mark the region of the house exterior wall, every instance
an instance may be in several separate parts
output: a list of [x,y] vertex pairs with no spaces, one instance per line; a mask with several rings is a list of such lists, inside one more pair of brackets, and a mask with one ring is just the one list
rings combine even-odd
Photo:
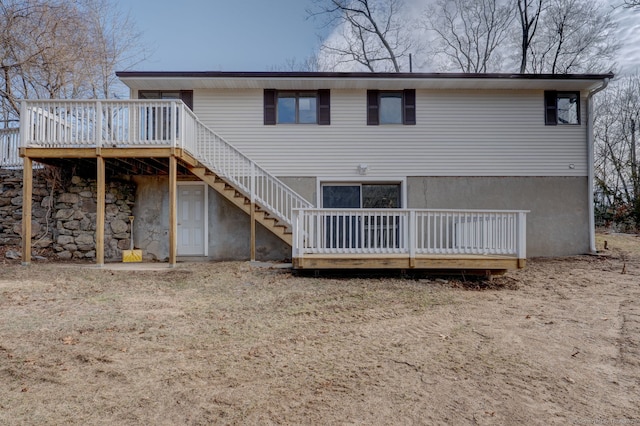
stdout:
[[[194,91],[194,111],[205,124],[313,204],[318,204],[320,183],[347,181],[402,181],[405,208],[514,209],[530,210],[527,221],[527,256],[557,256],[584,253],[589,250],[589,233],[586,92],[581,95],[581,125],[546,126],[544,120],[544,90],[417,90],[416,103],[417,125],[366,125],[366,90],[331,90],[331,125],[263,125],[263,89],[224,90],[202,89]],[[249,218],[213,191],[210,197],[210,259],[247,259],[249,251]],[[288,258],[291,252],[274,237],[274,241],[259,244],[259,257]],[[368,164],[367,176],[358,174],[359,164]],[[266,239],[271,235],[259,227],[259,238]],[[168,246],[159,252],[166,257]]]
[[[527,217],[527,254],[531,257],[565,256],[585,253],[589,251],[589,215],[586,177],[477,177],[445,177],[424,176],[407,178],[405,185],[406,204],[402,207],[420,209],[476,209],[499,210],[529,210]],[[317,199],[316,179],[311,177],[284,178],[283,182],[297,184],[293,189],[315,203]]]
[[194,111],[203,122],[259,164],[277,176],[292,176],[344,177],[357,176],[358,164],[368,164],[368,176],[383,177],[397,177],[399,168],[405,176],[587,176],[587,162],[585,100],[583,96],[581,125],[544,126],[544,92],[540,90],[497,90],[487,91],[417,90],[417,125],[366,125],[366,90],[331,90],[331,125],[263,125],[263,90],[202,90],[194,91]]
[[[138,220],[134,220],[134,245],[143,250],[143,256],[150,260],[166,260],[169,255],[169,196],[168,191],[169,185],[167,176],[135,176],[136,188],[136,204],[134,208],[134,214]],[[209,260],[248,260],[250,256],[250,220],[248,215],[240,210],[211,188],[208,188],[208,206],[209,240],[208,256]],[[282,260],[291,258],[291,249],[275,236],[258,224],[256,230],[256,248],[257,258],[261,260]]]
[[412,177],[407,180],[408,208],[454,209],[494,209],[531,210],[527,217],[527,257],[545,256],[560,256],[582,254],[589,251],[589,215],[586,177]]
[[[544,122],[544,92],[540,90],[465,91],[417,90],[417,122],[416,126],[398,125],[366,126],[366,90],[331,90],[331,126],[287,125],[264,126],[263,121],[263,90],[201,90],[194,93],[194,109],[202,121],[314,204],[318,201],[317,184],[322,181],[389,180],[406,179],[406,208],[514,209],[530,210],[528,217],[528,255],[533,256],[555,256],[588,252],[588,223],[586,103],[583,95],[581,109],[581,125],[546,126]],[[368,164],[367,176],[359,176],[357,169],[359,164]]]

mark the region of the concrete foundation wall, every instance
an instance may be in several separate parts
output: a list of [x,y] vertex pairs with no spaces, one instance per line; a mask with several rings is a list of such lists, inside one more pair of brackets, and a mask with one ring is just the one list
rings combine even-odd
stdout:
[[317,181],[315,177],[279,177],[279,179],[293,190],[303,197],[315,206],[317,198]]
[[[143,251],[143,256],[149,259],[166,260],[169,254],[169,212],[168,177],[154,177],[138,176],[134,178],[137,186],[134,229],[134,244]],[[250,217],[208,186],[208,208],[209,234],[208,259],[213,260],[248,260],[250,256]],[[258,224],[256,228],[256,256],[258,260],[285,260],[291,258],[291,248],[270,232]]]
[[[589,252],[589,234],[587,177],[408,177],[407,182],[407,208],[457,209],[530,210],[527,219],[527,257],[573,255]],[[169,249],[168,234],[168,179],[164,177],[135,177],[136,193],[134,242],[147,258],[163,260],[167,258]],[[250,258],[250,217],[213,190],[209,188],[208,200],[209,236],[209,260],[245,260]],[[259,260],[282,260],[291,258],[291,248],[258,224],[256,253]],[[289,177],[281,179],[302,196],[315,203],[317,190],[316,177]]]
[[587,184],[587,177],[409,177],[407,181],[407,192],[408,208],[455,209],[500,209],[531,210],[527,217],[527,257],[585,254],[589,249],[589,218]]

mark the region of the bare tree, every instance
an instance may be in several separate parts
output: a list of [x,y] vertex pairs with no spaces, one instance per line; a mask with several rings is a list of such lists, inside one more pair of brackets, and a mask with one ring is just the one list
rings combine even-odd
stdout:
[[281,64],[270,67],[271,71],[287,71],[310,72],[314,72],[321,71],[324,69],[317,54],[312,54],[308,56],[300,60],[300,59],[294,57],[288,58]]
[[525,73],[527,69],[528,57],[528,53],[533,39],[536,33],[540,16],[543,10],[543,0],[518,0],[517,3],[520,26],[520,65],[519,73]]
[[528,67],[532,73],[542,73],[561,74],[573,72],[588,72],[609,71],[613,68],[614,60],[620,46],[614,36],[616,25],[614,19],[602,3],[596,0],[547,0],[547,5],[539,22],[536,37],[530,41],[528,56]]
[[84,55],[90,63],[94,64],[93,76],[90,80],[90,89],[94,97],[102,97],[107,98],[113,96],[114,86],[119,84],[114,71],[128,69],[138,64],[148,57],[148,49],[142,42],[143,33],[136,29],[136,25],[129,13],[124,12],[115,6],[112,0],[80,0],[81,10],[87,24],[87,32],[93,42],[91,48],[87,49]]
[[640,7],[640,0],[625,0],[624,2],[624,6],[627,7],[631,8],[636,7]]
[[136,32],[128,17],[118,12],[111,0],[0,0],[0,107],[5,120],[16,120],[19,115],[19,104],[21,99],[32,98],[53,98],[108,97],[112,94],[115,81],[115,67],[125,68],[141,56],[140,34]]
[[501,65],[499,47],[504,43],[514,18],[514,7],[512,3],[499,0],[438,0],[432,8],[427,9],[426,16],[427,30],[435,33],[436,39],[434,54],[444,60],[446,69],[453,69],[468,73],[481,73],[498,70]]
[[402,59],[407,57],[412,48],[412,43],[401,15],[405,0],[314,0],[315,9],[308,11],[309,16],[326,18],[325,25],[336,30],[335,37],[331,37],[322,44],[321,52],[335,57],[335,65],[340,66],[347,63],[358,63],[370,71],[400,71]]
[[596,147],[595,179],[596,187],[596,207],[601,220],[612,222],[627,228],[640,228],[640,165],[638,159],[638,147],[637,142],[640,135],[640,75],[634,75],[613,83],[609,89],[598,96],[595,114],[594,132]]

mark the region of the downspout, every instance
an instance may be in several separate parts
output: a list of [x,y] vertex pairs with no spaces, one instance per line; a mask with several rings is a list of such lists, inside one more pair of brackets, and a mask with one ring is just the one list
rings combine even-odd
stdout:
[[608,85],[610,80],[609,78],[605,78],[602,85],[597,88],[590,91],[587,97],[587,121],[588,175],[588,196],[589,218],[589,254],[597,254],[595,235],[595,219],[594,196],[594,146],[593,123],[593,103],[592,99],[595,94],[605,89]]

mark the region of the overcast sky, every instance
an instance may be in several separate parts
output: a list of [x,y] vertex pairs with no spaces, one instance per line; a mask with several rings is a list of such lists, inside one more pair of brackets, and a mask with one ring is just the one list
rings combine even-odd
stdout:
[[[290,59],[302,60],[310,55],[318,45],[319,22],[307,18],[306,10],[312,5],[311,0],[120,0],[123,11],[129,10],[138,27],[144,34],[144,40],[153,50],[149,60],[135,66],[134,70],[195,71],[268,71],[283,65]],[[615,13],[620,25],[619,36],[623,46],[618,64],[626,71],[640,71],[640,11],[633,12],[627,9],[616,9]],[[607,0],[614,4],[623,0]]]
[[311,54],[318,41],[316,23],[306,19],[307,15],[305,11],[311,4],[310,0],[120,0],[123,12],[129,10],[139,29],[143,31],[146,43],[154,49],[150,59],[134,68],[137,70],[190,71],[263,71],[285,63],[290,58],[304,58]]

